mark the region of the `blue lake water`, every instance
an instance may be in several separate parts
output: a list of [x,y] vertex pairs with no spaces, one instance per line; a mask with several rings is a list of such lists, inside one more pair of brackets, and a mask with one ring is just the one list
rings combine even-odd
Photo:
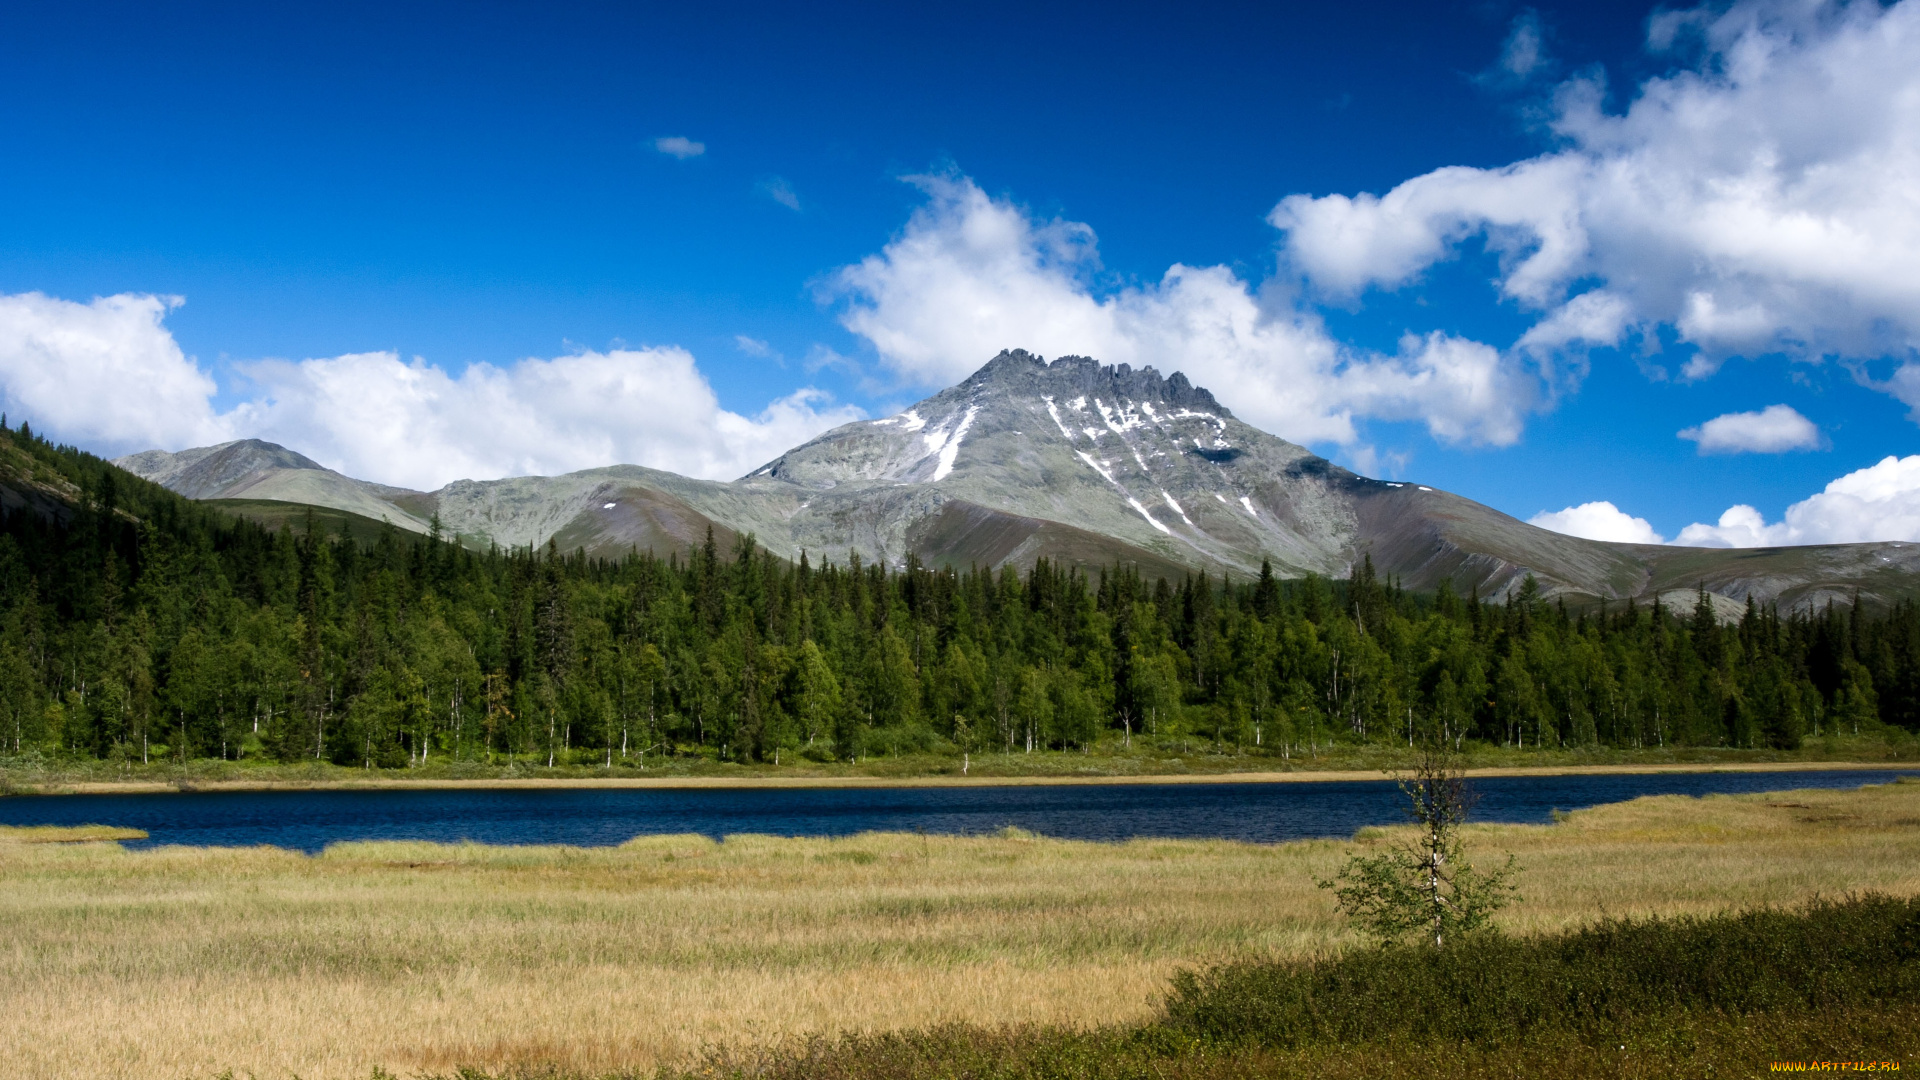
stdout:
[[[151,837],[130,847],[170,844],[225,846],[265,844],[314,852],[339,841],[395,839],[521,844],[615,845],[640,834],[685,833],[833,836],[873,830],[975,835],[1010,825],[1058,838],[1111,841],[1140,837],[1218,838],[1262,842],[1348,836],[1362,826],[1402,822],[1404,798],[1390,780],[1342,782],[1070,785],[1021,787],[787,789],[624,789],[292,791],[0,797],[0,823],[15,825],[98,823],[146,830]],[[1571,809],[1656,794],[1704,795],[1884,783],[1918,769],[1483,778],[1472,785],[1480,797],[1473,821],[1546,823],[1554,809]]]

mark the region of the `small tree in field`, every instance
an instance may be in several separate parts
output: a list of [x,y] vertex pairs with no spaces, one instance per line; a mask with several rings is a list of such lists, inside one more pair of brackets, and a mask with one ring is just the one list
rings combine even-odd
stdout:
[[1318,882],[1320,887],[1333,890],[1341,910],[1383,945],[1415,935],[1438,948],[1457,935],[1490,930],[1492,915],[1513,899],[1514,858],[1495,871],[1480,873],[1466,860],[1459,831],[1475,801],[1456,759],[1442,743],[1430,743],[1421,750],[1410,774],[1399,777],[1400,787],[1410,800],[1409,814],[1420,827],[1416,838],[1377,855],[1353,855],[1335,878]]

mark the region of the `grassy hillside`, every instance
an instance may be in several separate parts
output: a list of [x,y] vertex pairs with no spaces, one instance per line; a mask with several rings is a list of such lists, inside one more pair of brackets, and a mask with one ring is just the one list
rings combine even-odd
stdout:
[[920,521],[909,535],[910,548],[930,566],[961,570],[975,566],[1009,566],[1027,572],[1041,560],[1093,574],[1117,565],[1134,569],[1142,578],[1177,580],[1189,572],[1181,563],[1164,555],[1070,525],[1005,513],[956,499],[943,504],[939,512]]
[[201,505],[250,521],[274,533],[285,527],[303,535],[309,527],[321,533],[334,536],[347,536],[362,544],[372,545],[390,530],[399,538],[411,536],[386,522],[330,507],[262,499],[214,499],[202,501]]

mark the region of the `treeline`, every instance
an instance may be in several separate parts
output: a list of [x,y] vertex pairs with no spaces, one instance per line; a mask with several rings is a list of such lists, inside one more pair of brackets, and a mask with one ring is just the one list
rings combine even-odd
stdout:
[[0,754],[135,760],[258,757],[394,767],[444,759],[637,766],[666,754],[739,761],[829,760],[914,752],[1020,752],[1142,737],[1287,757],[1353,742],[1404,743],[1423,734],[1521,747],[1798,746],[1807,735],[1920,724],[1920,610],[1909,604],[1875,616],[1854,607],[1791,615],[1751,605],[1736,625],[1718,623],[1704,594],[1690,612],[1625,604],[1578,615],[1542,600],[1530,579],[1506,601],[1406,592],[1362,562],[1347,580],[1144,580],[1127,568],[1090,575],[1041,562],[1029,572],[886,567],[860,560],[786,562],[751,544],[606,560],[548,550],[478,550],[389,530],[371,544],[316,528],[269,530],[190,502],[83,453],[0,425],[6,469],[75,491],[67,513],[15,505],[0,516]]

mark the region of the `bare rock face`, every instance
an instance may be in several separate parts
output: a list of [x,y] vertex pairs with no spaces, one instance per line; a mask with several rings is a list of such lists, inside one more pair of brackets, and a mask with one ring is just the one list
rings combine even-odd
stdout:
[[723,544],[749,533],[778,556],[844,559],[850,552],[897,567],[912,556],[935,566],[1030,566],[1040,558],[1087,568],[1129,564],[1151,579],[1200,570],[1244,576],[1268,562],[1282,576],[1343,575],[1363,557],[1416,590],[1449,581],[1456,590],[1503,596],[1532,573],[1548,594],[1583,601],[1652,597],[1703,586],[1723,597],[1805,605],[1862,592],[1879,601],[1910,594],[1920,582],[1920,544],[1881,544],[1733,551],[1610,544],[1543,531],[1467,499],[1421,485],[1363,478],[1296,445],[1247,425],[1186,376],[1068,356],[1052,360],[1011,349],[962,382],[892,416],[837,427],[731,483],[697,480],[639,466],[618,465],[559,476],[457,482],[428,494],[354,481],[274,444],[250,440],[173,454],[151,451],[117,463],[193,498],[274,499],[335,507],[422,531],[436,513],[448,533],[470,542],[579,548],[598,555],[694,547],[711,528]]

